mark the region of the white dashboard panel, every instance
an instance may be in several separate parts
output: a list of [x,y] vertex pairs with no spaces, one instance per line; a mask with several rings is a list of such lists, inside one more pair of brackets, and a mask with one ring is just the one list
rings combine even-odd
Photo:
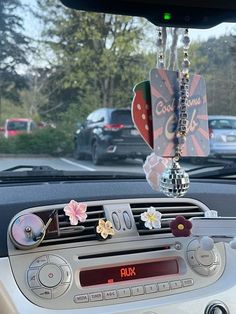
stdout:
[[[227,261],[224,273],[221,278],[209,287],[175,295],[135,302],[122,304],[83,309],[67,310],[52,310],[39,307],[35,305],[25,298],[17,286],[13,276],[8,258],[4,258],[0,259],[0,281],[5,290],[5,291],[0,290],[0,297],[7,299],[5,305],[10,304],[10,306],[1,309],[1,314],[54,314],[58,313],[65,314],[122,314],[172,314],[174,310],[174,314],[196,314],[203,313],[207,305],[214,300],[219,300],[224,302],[230,310],[230,313],[236,313],[236,304],[235,300],[236,290],[235,284],[236,272],[235,264],[236,256],[236,252],[226,245],[226,249]],[[16,311],[9,311],[12,303],[15,307]]]
[[[216,300],[224,302],[230,310],[230,313],[236,313],[236,306],[232,297],[236,292],[235,284],[236,272],[235,266],[236,252],[223,243],[217,243],[211,252],[203,252],[199,247],[199,241],[193,237],[175,238],[170,233],[143,235],[136,228],[137,221],[133,219],[133,226],[131,232],[127,231],[107,241],[101,242],[95,240],[89,241],[77,241],[62,243],[54,245],[49,242],[44,245],[28,250],[22,250],[16,249],[8,236],[9,258],[0,258],[0,301],[0,305],[3,304],[1,314],[45,314],[61,313],[66,314],[118,313],[135,314],[169,314],[175,312],[175,314],[196,314],[203,313],[208,304]],[[103,269],[108,270],[112,268],[121,270],[130,268],[133,275],[138,268],[149,267],[153,262],[158,269],[163,261],[170,266],[171,271],[164,269],[164,273],[153,276],[136,277],[112,282],[102,282],[98,284],[82,283],[81,272],[93,271],[104,274]],[[106,216],[117,208],[124,209],[131,215],[135,214],[130,209],[130,202],[136,203],[151,204],[155,200],[148,199],[138,200],[125,200],[88,202],[88,206],[105,205]],[[196,215],[196,204],[201,212],[209,210],[205,205],[197,201],[188,199],[172,200],[172,209],[175,214],[178,209],[174,204],[179,202],[192,204]],[[53,208],[61,208],[62,205],[33,208],[17,214],[48,211]],[[171,201],[163,199],[159,203],[163,204]],[[173,271],[175,263],[178,270]],[[145,273],[145,268],[141,270]]]

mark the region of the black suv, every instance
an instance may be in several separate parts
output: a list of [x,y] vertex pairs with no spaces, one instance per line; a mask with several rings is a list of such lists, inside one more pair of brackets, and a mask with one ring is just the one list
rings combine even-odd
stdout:
[[119,159],[132,158],[140,158],[145,159],[146,157],[151,151],[147,144],[143,140],[134,126],[131,115],[131,109],[121,109],[101,108],[91,113],[76,132],[74,140],[74,155],[76,159],[82,159],[87,155],[92,156],[92,160],[95,165],[101,164],[105,160],[113,158]]

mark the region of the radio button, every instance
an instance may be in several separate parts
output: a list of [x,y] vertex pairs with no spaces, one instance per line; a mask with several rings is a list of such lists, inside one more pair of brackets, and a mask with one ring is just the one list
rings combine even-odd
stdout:
[[191,266],[200,266],[195,256],[195,251],[191,251],[187,252],[187,257],[188,261]]
[[114,224],[116,230],[120,230],[121,228],[121,226],[119,218],[116,212],[113,212],[112,215],[113,224]]
[[60,285],[53,289],[52,294],[54,299],[55,298],[56,298],[64,294],[68,288],[69,286],[69,284],[63,284],[65,285]]
[[51,289],[41,288],[37,289],[33,289],[32,291],[40,297],[43,298],[48,299],[52,299],[52,293]]
[[157,286],[156,284],[149,284],[151,285],[147,285],[143,288],[145,288],[145,293],[150,294],[150,293],[154,293],[158,291]]
[[144,290],[143,286],[136,286],[138,287],[133,287],[131,288],[132,294],[133,296],[142,295],[144,294]]
[[117,297],[117,291],[116,290],[113,290],[109,291],[105,291],[104,294],[104,298],[107,300],[112,299],[116,299]]
[[74,296],[74,299],[73,299],[75,303],[84,303],[89,301],[88,295],[86,294],[82,294],[84,295],[78,295]]
[[60,269],[61,267],[63,277],[62,279],[62,283],[69,283],[71,280],[71,272],[69,267],[67,266],[61,266]]
[[103,299],[102,293],[100,292],[94,292],[96,293],[91,293],[89,294],[89,298],[91,302],[102,301]]
[[30,268],[39,267],[40,267],[47,263],[48,262],[47,257],[48,256],[42,256],[38,258],[31,263]]
[[132,222],[130,217],[127,211],[126,210],[123,214],[124,221],[127,228],[127,229],[131,229],[132,227]]
[[48,264],[44,266],[43,266],[40,271],[39,274],[39,279],[42,284],[46,287],[50,287],[49,288],[57,286],[61,281],[62,277],[62,275],[61,271],[59,267],[53,264]]
[[194,251],[198,249],[200,245],[198,240],[194,239],[196,240],[191,241],[188,246],[187,249],[189,251]]
[[118,292],[118,297],[121,298],[126,297],[130,297],[131,295],[130,289],[129,288],[125,288],[123,289],[119,289]]
[[183,287],[185,287],[192,286],[194,283],[193,279],[189,278],[187,279],[183,279],[182,281]]
[[212,251],[206,251],[199,248],[196,252],[195,254],[198,261],[201,265],[206,266],[210,266],[215,261],[215,257]]
[[212,275],[216,272],[217,268],[218,265],[216,264],[214,264],[210,266],[209,269],[209,275]]
[[160,291],[166,291],[170,290],[170,287],[168,282],[164,282],[162,283],[158,283],[159,292]]
[[59,266],[67,263],[60,257],[55,255],[50,255],[48,256],[49,262],[50,263],[55,264]]
[[29,270],[27,273],[27,277],[28,283],[31,288],[39,287],[41,286],[38,280],[37,273],[38,275],[38,269],[32,269],[34,270]]
[[200,266],[198,267],[193,268],[197,273],[204,276],[208,276],[209,274],[209,268],[207,267]]
[[170,283],[171,289],[178,289],[182,287],[182,285],[181,281],[171,281]]

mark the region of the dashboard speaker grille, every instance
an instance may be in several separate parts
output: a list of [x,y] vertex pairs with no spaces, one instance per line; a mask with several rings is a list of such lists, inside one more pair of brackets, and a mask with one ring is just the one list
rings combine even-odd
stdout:
[[[170,221],[174,219],[178,216],[183,216],[187,219],[194,217],[204,217],[204,211],[198,206],[194,204],[188,203],[178,203],[180,202],[171,203],[165,202],[167,203],[146,203],[130,204],[131,208],[139,235],[164,234],[170,234],[171,232],[169,225]],[[142,213],[152,206],[157,210],[162,213],[162,224],[160,229],[153,229],[151,230],[143,228],[142,224],[140,224],[141,213]]]

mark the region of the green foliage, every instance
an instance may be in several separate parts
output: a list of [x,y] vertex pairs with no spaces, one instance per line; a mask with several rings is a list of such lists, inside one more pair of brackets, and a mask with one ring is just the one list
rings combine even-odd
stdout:
[[[140,47],[144,34],[144,21],[140,19],[128,17],[82,12],[73,10],[69,10],[59,5],[55,10],[55,3],[49,0],[38,1],[42,13],[40,18],[45,22],[44,41],[47,48],[53,51],[54,59],[55,63],[48,72],[48,80],[45,86],[45,92],[49,97],[49,103],[45,112],[46,117],[55,118],[55,110],[61,114],[70,109],[71,105],[77,103],[80,112],[87,112],[88,105],[91,105],[90,112],[95,108],[104,107],[123,107],[130,106],[130,100],[133,94],[132,89],[135,84],[147,77],[149,70],[149,60],[145,53],[140,54]],[[62,115],[58,115],[57,119]]]
[[2,138],[0,140],[0,154],[35,154],[39,155],[42,154],[46,154],[54,156],[64,156],[72,154],[72,149],[73,139],[68,137],[69,136],[60,130],[56,129],[43,129],[35,131],[33,134],[21,134],[17,136],[8,139]]
[[[33,134],[23,134],[13,138],[0,140],[0,152],[9,153],[25,153],[61,155],[70,154],[73,149],[73,136],[77,121],[82,123],[90,112],[100,107],[130,107],[133,94],[133,87],[136,83],[149,78],[149,70],[156,66],[157,49],[152,47],[150,41],[156,45],[156,29],[153,25],[146,34],[147,25],[143,19],[120,16],[82,12],[65,8],[59,1],[51,0],[37,0],[35,14],[44,26],[44,30],[38,44],[38,51],[40,55],[38,66],[28,67],[27,73],[22,70],[27,63],[27,55],[29,44],[28,39],[24,34],[23,21],[19,13],[23,10],[19,0],[2,0],[0,4],[0,40],[1,44],[0,55],[0,114],[1,122],[10,117],[29,117],[35,120],[54,121],[58,129],[39,130]],[[217,38],[213,37],[205,41],[192,42],[189,51],[192,73],[199,73],[205,77],[207,88],[209,114],[225,114],[236,115],[236,82],[235,78],[236,58],[236,37],[231,35]],[[182,48],[177,48],[178,62],[180,66],[183,59]],[[166,51],[166,60],[171,59],[171,41],[167,40],[169,47]],[[172,60],[172,68],[175,68],[176,60],[174,53]],[[168,37],[173,38],[174,30],[170,31]],[[32,59],[38,60],[36,50]],[[17,74],[19,67],[24,74]],[[177,47],[172,44],[173,53]],[[144,46],[149,44],[148,49]]]
[[235,104],[236,94],[235,67],[236,61],[235,57],[232,53],[232,47],[236,47],[235,38],[231,35],[227,36],[222,36],[218,38],[213,37],[204,42],[198,43],[193,52],[192,53],[194,57],[191,66],[193,69],[205,77],[207,89],[208,109],[209,114],[236,115],[236,108]]
[[18,100],[18,95],[17,91],[22,88],[26,86],[26,82],[24,78],[17,73],[17,68],[21,65],[27,65],[28,63],[26,58],[25,53],[29,47],[28,39],[26,37],[23,33],[23,18],[15,13],[19,10],[23,8],[19,0],[4,0],[0,2],[0,41],[1,45],[0,54],[0,97],[10,99],[15,101]]

